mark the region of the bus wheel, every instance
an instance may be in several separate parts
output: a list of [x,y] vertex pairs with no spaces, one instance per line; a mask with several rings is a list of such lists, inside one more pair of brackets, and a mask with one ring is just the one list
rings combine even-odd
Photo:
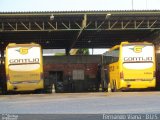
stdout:
[[116,92],[117,90],[115,85],[114,88],[113,87],[112,92]]
[[110,90],[113,92],[116,92],[117,91],[116,82],[117,81],[112,82],[114,83],[113,86],[114,87]]

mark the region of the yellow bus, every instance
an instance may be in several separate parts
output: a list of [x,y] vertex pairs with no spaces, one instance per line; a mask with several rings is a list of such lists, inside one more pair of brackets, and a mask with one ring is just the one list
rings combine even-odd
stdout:
[[156,80],[155,73],[156,69],[155,56],[155,49],[153,44],[152,43],[144,42],[128,43],[130,42],[123,42],[119,45],[117,45],[110,49],[108,52],[104,53],[102,59],[103,59],[102,74],[102,88],[105,89],[109,88],[113,91],[121,90],[136,89],[154,88],[156,85]]
[[6,68],[6,90],[9,91],[30,91],[39,90],[43,90],[45,89],[45,85],[43,75],[43,64],[42,53],[42,49],[40,45],[35,43],[27,44],[19,44],[11,43],[6,47],[5,70]]

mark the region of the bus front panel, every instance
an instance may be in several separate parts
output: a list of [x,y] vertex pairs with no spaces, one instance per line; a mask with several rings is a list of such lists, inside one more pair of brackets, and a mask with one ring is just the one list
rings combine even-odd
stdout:
[[154,47],[153,45],[137,44],[138,45],[134,44],[131,45],[129,44],[122,46],[122,58],[121,56],[122,64],[122,69],[123,77],[121,81],[121,88],[146,88],[155,87],[156,80],[155,79],[155,56]]

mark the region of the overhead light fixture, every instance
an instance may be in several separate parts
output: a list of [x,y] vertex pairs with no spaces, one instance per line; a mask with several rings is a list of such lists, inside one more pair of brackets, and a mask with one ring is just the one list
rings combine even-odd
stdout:
[[110,12],[109,14],[108,12],[107,16],[111,16]]
[[50,17],[50,20],[54,20],[54,16],[53,13]]
[[107,19],[112,15],[109,13],[107,14],[105,19]]

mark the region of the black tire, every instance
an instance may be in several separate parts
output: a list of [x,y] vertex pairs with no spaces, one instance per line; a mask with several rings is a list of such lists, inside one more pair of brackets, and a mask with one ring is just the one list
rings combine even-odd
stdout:
[[117,92],[116,81],[114,81],[113,88],[113,89],[110,90],[113,92]]
[[117,92],[117,89],[115,85],[113,91],[113,92]]
[[42,94],[43,92],[43,90],[39,89],[38,89],[33,92],[36,94]]

